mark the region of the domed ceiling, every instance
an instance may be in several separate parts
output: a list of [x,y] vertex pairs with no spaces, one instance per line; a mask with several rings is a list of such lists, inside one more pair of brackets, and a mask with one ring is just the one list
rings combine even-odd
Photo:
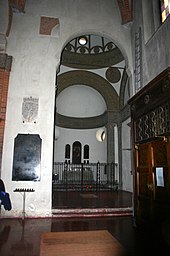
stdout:
[[[101,36],[90,34],[92,35],[83,35],[75,38],[66,45],[63,51],[61,62],[64,65],[72,68],[87,69],[100,69],[105,67],[109,67],[117,64],[123,61],[124,59],[122,54],[118,47],[116,47],[114,43],[108,39]],[[80,42],[84,42],[83,44]]]
[[[119,48],[109,39],[99,35],[89,34],[84,34],[73,39],[64,47],[61,58],[61,63],[57,78],[58,86],[56,102],[57,111],[56,116],[56,124],[63,127],[69,127],[70,123],[76,123],[76,128],[83,128],[84,123],[89,121],[91,125],[87,124],[92,128],[95,125],[99,127],[107,123],[107,111],[114,111],[119,112],[128,99],[129,95],[129,90],[128,79],[125,68],[125,60]],[[90,89],[87,87],[91,87],[96,93],[95,97],[93,92],[90,97],[83,98],[84,95],[88,95]],[[97,95],[99,92],[105,103],[99,104],[99,99]],[[91,98],[93,94],[94,100],[90,99],[94,106],[87,104],[87,98]],[[77,102],[78,99],[78,103],[85,103],[77,109],[73,103]],[[75,86],[80,89],[75,92]],[[71,96],[68,100],[68,95],[72,95],[72,99]],[[123,99],[126,95],[127,100]],[[62,99],[67,98],[67,101]],[[89,118],[94,117],[93,120]],[[96,123],[95,118],[98,120]],[[83,125],[79,126],[82,122]],[[79,99],[75,98],[79,96]],[[67,104],[69,101],[69,107]],[[107,108],[104,107],[106,104]],[[87,125],[84,127],[88,128]]]

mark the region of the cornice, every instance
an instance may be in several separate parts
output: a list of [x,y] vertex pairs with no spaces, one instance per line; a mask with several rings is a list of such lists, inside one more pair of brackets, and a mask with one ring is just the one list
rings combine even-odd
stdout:
[[111,67],[109,66],[115,65],[119,63],[124,60],[124,58],[120,50],[117,47],[112,50],[108,52],[106,52],[95,54],[83,54],[71,52],[65,50],[62,55],[62,59],[61,61],[63,65],[74,68],[85,69],[98,69],[106,67]]
[[106,125],[107,123],[107,111],[102,114],[102,115],[91,117],[82,118],[72,117],[65,116],[58,113],[56,113],[55,120],[55,125],[60,127],[74,129],[89,129],[98,128]]

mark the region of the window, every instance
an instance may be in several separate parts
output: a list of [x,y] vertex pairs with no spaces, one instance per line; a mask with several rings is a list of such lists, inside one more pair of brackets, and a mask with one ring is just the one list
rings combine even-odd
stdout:
[[70,145],[68,143],[65,147],[65,157],[66,159],[70,159]]
[[75,164],[81,164],[81,148],[82,150],[81,143],[79,141],[75,141],[73,144],[73,148],[72,159],[72,163]]
[[166,20],[170,13],[170,0],[160,0],[161,8],[161,12],[162,22],[164,22]]
[[90,146],[86,145],[84,147],[84,159],[89,159],[89,147]]

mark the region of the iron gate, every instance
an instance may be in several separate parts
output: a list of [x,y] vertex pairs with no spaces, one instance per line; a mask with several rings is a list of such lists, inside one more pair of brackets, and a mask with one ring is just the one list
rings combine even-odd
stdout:
[[53,174],[53,190],[64,191],[100,191],[117,190],[118,188],[118,165],[114,163],[97,163],[83,164],[85,163],[79,164],[73,164],[60,162],[56,162],[54,163]]

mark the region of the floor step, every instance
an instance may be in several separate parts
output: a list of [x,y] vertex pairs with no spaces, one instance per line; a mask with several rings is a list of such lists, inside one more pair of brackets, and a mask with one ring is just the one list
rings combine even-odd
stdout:
[[94,209],[90,208],[78,209],[53,209],[52,213],[53,217],[62,218],[68,218],[89,217],[102,217],[121,216],[132,216],[133,212],[132,207],[124,207],[120,208],[98,208]]

